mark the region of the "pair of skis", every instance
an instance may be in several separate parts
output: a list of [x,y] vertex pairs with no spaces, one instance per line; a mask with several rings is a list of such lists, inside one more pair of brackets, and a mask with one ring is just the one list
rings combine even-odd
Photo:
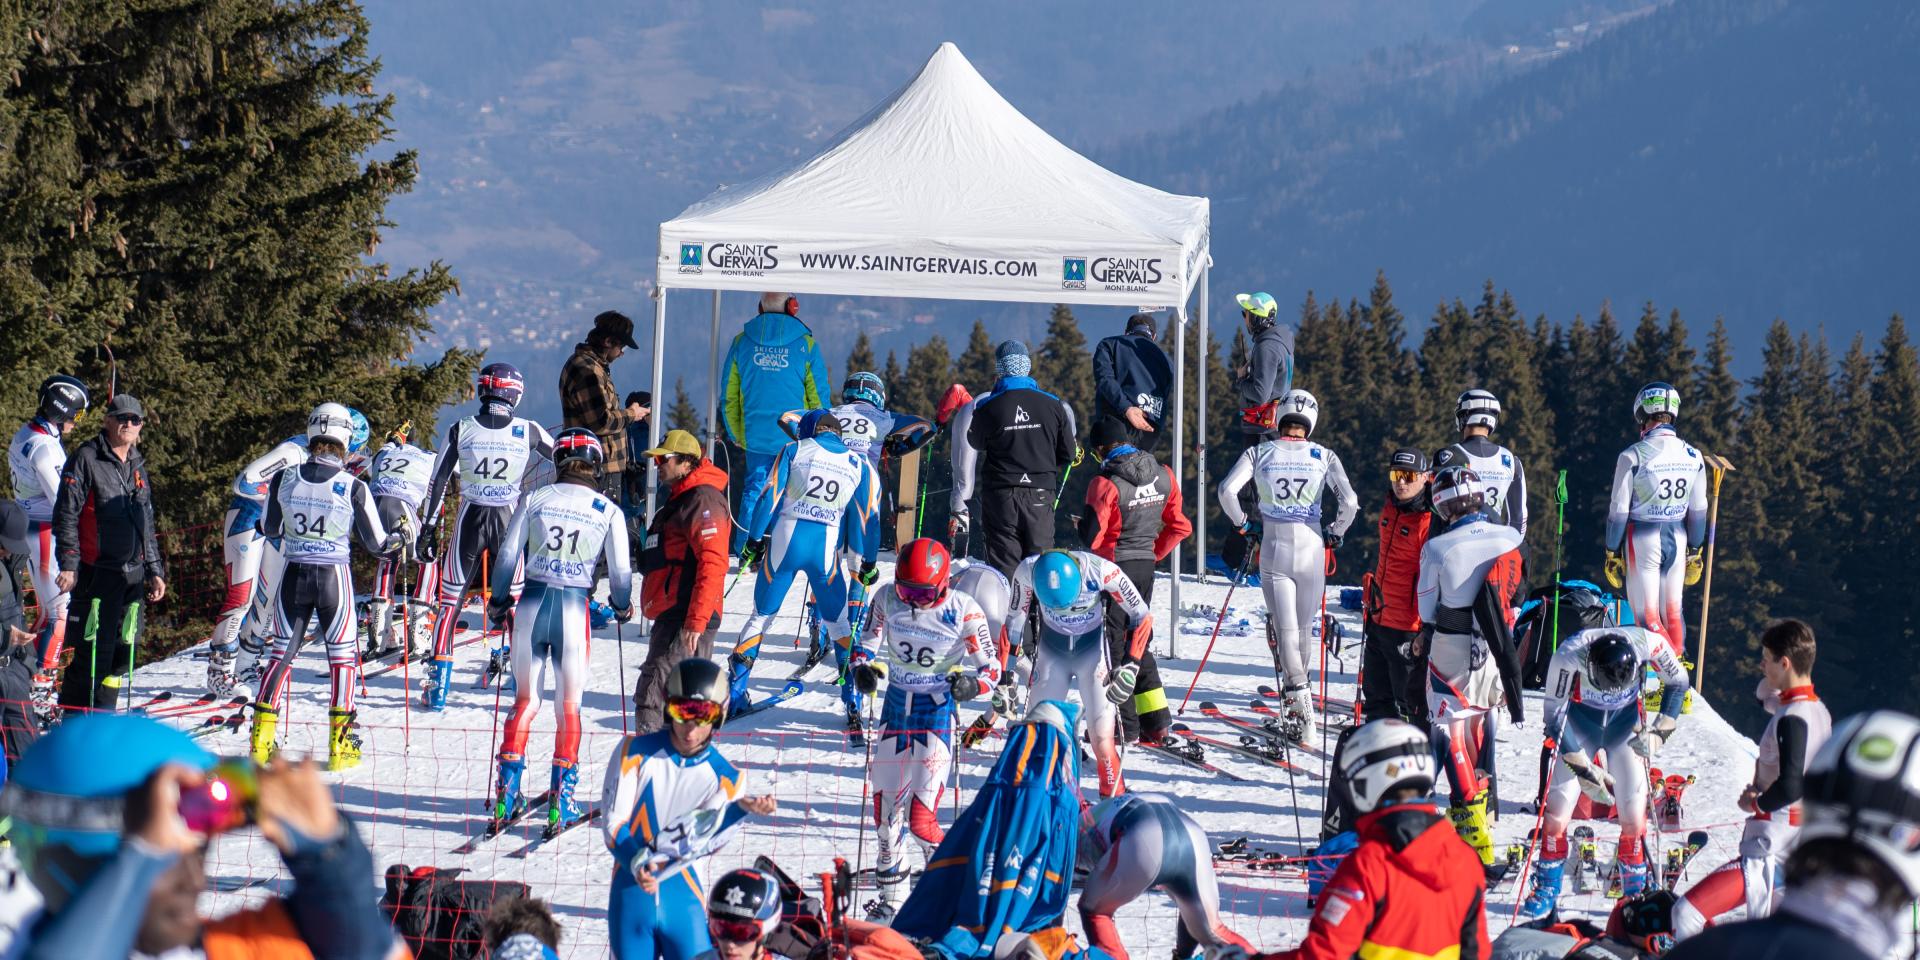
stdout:
[[181,703],[174,701],[172,691],[166,691],[132,708],[130,713],[152,717],[156,719],[197,718],[205,715],[203,720],[188,730],[188,736],[198,739],[218,734],[237,731],[247,716],[248,700],[247,696],[236,696],[223,702],[217,702],[213,693],[206,693],[193,701]]
[[1292,770],[1315,778],[1320,775],[1291,763],[1291,751],[1301,746],[1296,742],[1290,741],[1275,727],[1231,715],[1212,701],[1204,701],[1198,705],[1203,715],[1227,723],[1240,731],[1237,743],[1204,736],[1196,736],[1189,733],[1183,724],[1175,724],[1174,730],[1208,745],[1283,769]]
[[[520,809],[506,818],[490,817],[485,827],[452,850],[453,855],[467,855],[476,851],[480,846],[510,830],[535,810],[548,806],[552,798],[552,790],[547,790],[527,801]],[[543,844],[580,825],[598,820],[602,814],[602,809],[596,806],[579,816],[566,821],[548,823],[539,834],[517,849],[507,854],[508,858],[523,859]]]

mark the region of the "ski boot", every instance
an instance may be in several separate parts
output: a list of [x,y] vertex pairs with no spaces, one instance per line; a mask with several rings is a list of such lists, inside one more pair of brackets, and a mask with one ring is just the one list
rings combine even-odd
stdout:
[[393,652],[392,640],[391,601],[375,598],[368,601],[367,630],[367,642],[365,646],[364,660],[379,660]]
[[1528,920],[1538,920],[1554,916],[1556,912],[1558,899],[1561,894],[1567,860],[1564,856],[1556,859],[1537,859],[1533,865],[1532,888],[1521,906],[1519,915]]
[[435,625],[434,613],[429,606],[422,604],[409,604],[408,621],[408,633],[410,644],[409,659],[417,661],[426,659],[432,656]]
[[867,921],[884,924],[890,923],[907,897],[909,876],[908,871],[898,864],[883,868],[876,868],[875,874],[880,897],[867,904]]
[[547,831],[551,834],[581,818],[585,813],[575,799],[578,779],[578,770],[573,761],[554,758],[550,776],[551,797],[547,816]]
[[1288,715],[1299,720],[1296,742],[1304,744],[1310,742],[1314,737],[1318,722],[1317,713],[1313,704],[1310,689],[1306,684],[1286,688],[1283,692],[1284,707]]
[[746,712],[751,705],[751,699],[748,689],[748,684],[755,659],[735,651],[729,655],[728,663],[729,681],[729,706],[727,719],[730,720]]
[[451,681],[452,662],[450,657],[435,657],[424,674],[422,684],[423,688],[421,704],[424,709],[437,712],[445,710],[448,689]]
[[207,689],[216,698],[223,699],[231,697],[236,684],[236,672],[237,648],[220,649],[210,647],[207,674]]
[[517,818],[524,812],[526,801],[522,789],[522,782],[525,766],[523,758],[518,754],[502,753],[498,759],[498,772],[494,803],[491,812],[493,826],[497,829]]
[[866,744],[866,734],[863,720],[860,711],[850,704],[846,706],[847,722],[847,738],[849,747],[862,750]]
[[327,768],[331,773],[356,768],[361,762],[361,738],[353,731],[354,711],[346,709],[332,707],[329,711],[330,731]]
[[255,703],[250,738],[250,750],[252,758],[257,765],[267,765],[277,752],[277,710],[267,705]]
[[1469,845],[1480,859],[1484,867],[1491,868],[1494,863],[1492,840],[1487,828],[1486,814],[1487,796],[1484,791],[1474,799],[1464,804],[1449,805],[1448,815],[1461,839]]
[[234,695],[254,696],[260,693],[262,681],[266,672],[264,651],[260,649],[250,649],[243,641],[240,645],[236,666],[236,670],[231,689]]
[[1619,888],[1619,893],[1622,898],[1637,896],[1648,888],[1649,874],[1647,861],[1642,856],[1634,860],[1616,859],[1615,874]]
[[492,649],[484,669],[481,685],[483,689],[497,682],[502,684],[502,691],[510,693],[514,688],[513,675],[511,665],[511,652],[508,644],[504,643],[500,646]]

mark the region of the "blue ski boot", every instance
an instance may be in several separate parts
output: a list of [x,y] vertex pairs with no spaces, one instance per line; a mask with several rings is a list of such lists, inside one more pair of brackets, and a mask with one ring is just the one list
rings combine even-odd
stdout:
[[551,796],[548,814],[548,831],[556,830],[578,819],[585,814],[574,798],[578,779],[578,770],[572,761],[556,758],[551,769]]
[[1619,884],[1621,898],[1636,897],[1647,889],[1649,880],[1648,865],[1644,859],[1634,861],[1616,860],[1616,874]]
[[524,810],[526,802],[522,789],[522,781],[525,765],[521,755],[503,753],[499,758],[496,797],[492,813],[495,824],[503,824],[518,817]]
[[452,662],[451,657],[436,657],[429,665],[423,680],[422,707],[430,711],[445,711],[447,694],[451,682]]
[[504,641],[501,646],[491,649],[487,663],[484,668],[482,687],[490,686],[495,683],[500,683],[502,692],[509,693],[514,692],[515,682],[511,662],[511,652],[510,643]]
[[1567,860],[1564,856],[1556,859],[1540,859],[1535,862],[1533,868],[1533,887],[1521,907],[1520,916],[1529,920],[1536,920],[1554,915],[1562,888]]
[[736,652],[729,657],[729,706],[727,720],[737,716],[751,706],[751,699],[748,690],[748,682],[755,659]]

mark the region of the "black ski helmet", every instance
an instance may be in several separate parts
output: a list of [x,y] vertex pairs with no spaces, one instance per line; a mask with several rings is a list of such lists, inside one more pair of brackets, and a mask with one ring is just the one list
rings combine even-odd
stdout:
[[1435,476],[1430,487],[1432,504],[1443,519],[1450,523],[1485,509],[1485,490],[1483,482],[1476,472],[1466,466],[1457,464],[1441,468]]
[[71,422],[89,407],[89,395],[83,383],[75,377],[62,374],[56,374],[47,378],[40,387],[38,415],[55,425]]
[[766,873],[756,869],[737,869],[722,876],[714,884],[708,896],[708,910],[710,918],[741,922],[759,929],[758,940],[764,940],[778,926],[783,912],[783,903],[778,882]]
[[1641,658],[1628,636],[1619,630],[1608,630],[1595,637],[1587,649],[1588,677],[1600,691],[1611,693],[1619,692],[1637,684],[1640,678]]
[[729,699],[729,689],[727,677],[721,668],[710,659],[703,657],[689,657],[676,664],[668,678],[666,696],[668,700],[710,701],[720,704],[724,709]]
[[584,427],[572,427],[560,431],[554,439],[552,459],[556,468],[574,461],[584,462],[591,466],[598,467],[603,463],[605,458],[603,447],[594,431]]

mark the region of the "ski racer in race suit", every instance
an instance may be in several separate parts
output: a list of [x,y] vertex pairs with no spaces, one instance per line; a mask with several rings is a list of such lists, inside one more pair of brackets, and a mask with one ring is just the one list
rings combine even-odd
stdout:
[[[842,403],[825,411],[841,424],[840,439],[848,449],[865,457],[880,488],[886,486],[886,460],[915,451],[938,435],[936,429],[924,419],[886,410],[885,382],[875,373],[861,371],[850,374],[842,388]],[[863,623],[869,588],[878,571],[866,569],[866,558],[857,550],[845,547],[847,526],[842,525],[843,565],[861,570],[849,586],[845,617],[855,631]],[[811,643],[831,645],[843,675],[848,668],[847,659],[851,648],[835,642],[838,638],[826,635],[825,620],[815,612],[821,627]],[[882,542],[884,509],[874,510],[865,531],[866,542],[877,546]],[[790,411],[781,417],[782,426],[794,440],[800,439],[799,425],[806,412]],[[860,694],[849,683],[840,685],[844,705],[853,713],[862,708]],[[902,495],[911,496],[913,491],[901,491]],[[882,489],[875,496],[885,497]]]
[[[1540,852],[1534,864],[1533,889],[1521,909],[1528,918],[1549,916],[1557,904],[1569,850],[1567,831],[1579,794],[1616,809],[1620,830],[1616,862],[1623,896],[1638,895],[1649,881],[1645,844],[1647,825],[1647,765],[1673,732],[1689,685],[1684,669],[1659,636],[1634,625],[1586,629],[1561,642],[1550,663],[1545,690],[1544,733],[1558,756],[1546,794]],[[1664,685],[1661,713],[1643,720],[1642,679],[1650,663]]]
[[1793,846],[1802,826],[1807,764],[1831,737],[1833,724],[1830,713],[1815,692],[1812,675],[1817,645],[1812,628],[1800,620],[1784,619],[1769,624],[1761,635],[1762,682],[1757,692],[1770,717],[1763,735],[1758,739],[1759,753],[1752,783],[1743,792],[1738,805],[1750,814],[1743,830],[1738,857],[1707,876],[1677,901],[1673,914],[1674,934],[1683,939],[1698,934],[1708,923],[1744,904],[1749,920],[1764,917],[1773,910],[1775,871],[1784,852]]
[[361,744],[351,728],[358,657],[349,537],[355,534],[368,552],[383,554],[398,550],[411,530],[406,524],[389,533],[375,511],[366,483],[346,471],[344,460],[354,427],[346,407],[324,402],[310,414],[307,431],[309,460],[276,474],[270,485],[261,530],[264,537],[278,543],[286,564],[275,599],[272,662],[261,682],[254,709],[251,748],[256,763],[266,764],[277,750],[275,738],[278,713],[285,700],[293,662],[305,641],[310,623],[326,645],[331,687],[328,769],[338,771],[359,765]]
[[1450,815],[1466,840],[1490,866],[1493,854],[1486,823],[1489,787],[1494,781],[1493,751],[1495,711],[1504,701],[1515,722],[1520,722],[1520,697],[1505,686],[1494,645],[1507,639],[1492,634],[1511,623],[1492,624],[1484,616],[1510,617],[1510,602],[1519,578],[1521,533],[1514,527],[1493,522],[1484,511],[1486,484],[1470,469],[1456,465],[1439,470],[1429,490],[1434,509],[1447,528],[1429,538],[1421,552],[1417,597],[1423,633],[1413,653],[1426,657],[1428,714],[1435,736],[1444,742],[1450,763]]
[[[503,822],[518,817],[527,801],[522,792],[526,745],[544,684],[535,666],[551,664],[555,674],[556,730],[550,777],[549,829],[578,819],[583,814],[575,799],[581,731],[580,704],[587,678],[586,660],[591,631],[587,606],[595,584],[596,561],[604,557],[609,580],[609,600],[619,622],[631,620],[632,579],[624,514],[616,502],[599,492],[602,448],[592,429],[578,427],[562,430],[553,443],[557,481],[533,492],[515,513],[501,546],[501,562],[496,564],[488,618],[496,630],[502,628],[512,612],[514,701],[499,748],[494,817]],[[512,593],[512,577],[523,562],[526,582],[517,600]]]
[[1616,589],[1624,586],[1637,623],[1664,636],[1677,655],[1685,656],[1682,588],[1700,577],[1701,547],[1688,545],[1703,543],[1707,518],[1706,470],[1700,453],[1675,435],[1673,425],[1681,402],[1677,390],[1663,382],[1645,386],[1636,397],[1634,413],[1642,437],[1618,456],[1612,487],[1607,527],[1607,578]]
[[[1393,718],[1379,718],[1354,729],[1336,751],[1334,764],[1345,777],[1357,817],[1358,847],[1341,862],[1325,886],[1302,942],[1292,950],[1255,954],[1254,960],[1477,960],[1490,956],[1485,910],[1486,880],[1480,864],[1427,798],[1435,782],[1435,763],[1427,735],[1412,725]],[[1213,960],[1247,960],[1243,952],[1230,948],[1213,952]]]
[[1092,944],[1119,960],[1130,960],[1112,916],[1116,911],[1156,886],[1172,898],[1179,913],[1174,957],[1191,957],[1196,946],[1215,948],[1229,943],[1250,950],[1250,945],[1224,924],[1219,909],[1219,893],[1211,855],[1212,845],[1201,827],[1168,796],[1131,792],[1104,800],[1086,811],[1078,858],[1088,871],[1077,903],[1083,928]]
[[1009,340],[996,349],[997,378],[991,391],[956,412],[953,418],[953,482],[949,536],[954,543],[963,542],[973,525],[966,503],[978,482],[981,511],[979,556],[1008,576],[1023,559],[1053,546],[1055,534],[1054,504],[1061,472],[1079,461],[1074,413],[1066,403],[1041,388],[1031,376],[1032,362],[1024,343]]
[[[746,525],[751,536],[741,564],[759,566],[754,581],[754,614],[743,624],[730,659],[730,698],[736,713],[749,706],[747,684],[767,629],[798,573],[806,574],[822,624],[838,645],[851,649],[852,639],[845,612],[848,575],[842,564],[843,545],[862,559],[862,576],[873,577],[878,547],[878,483],[866,457],[849,449],[842,439],[842,425],[830,413],[815,410],[804,416],[799,427],[802,438],[781,449],[766,479],[768,489],[755,500],[755,512]],[[850,725],[858,721],[857,700],[846,700]]]
[[907,875],[901,848],[909,831],[929,855],[943,838],[936,814],[952,760],[953,728],[957,703],[991,692],[1000,680],[1000,668],[987,616],[973,597],[951,588],[949,551],[929,537],[902,546],[891,589],[878,592],[852,658],[850,679],[863,693],[874,694],[883,680],[888,683],[877,742],[870,764],[878,839],[877,877],[884,902],[895,909],[905,900]]
[[613,955],[619,960],[692,960],[712,947],[705,912],[705,891],[713,854],[733,838],[733,829],[748,815],[771,815],[778,805],[772,795],[746,796],[744,776],[712,743],[713,732],[725,716],[727,681],[721,669],[708,658],[690,657],[676,664],[668,679],[666,697],[669,724],[665,730],[623,738],[607,764],[601,804],[604,840],[613,855],[614,867],[607,919]]
[[[414,530],[423,526],[419,511],[425,502],[438,456],[410,442],[410,421],[387,435],[386,441],[370,460],[367,477],[382,524],[393,529],[404,520]],[[431,650],[432,607],[438,591],[438,563],[419,563],[416,568],[413,595],[403,629],[409,656],[426,656]],[[369,610],[370,637],[369,658],[383,656],[402,645],[390,641],[392,629],[391,612],[396,581],[403,558],[399,553],[381,557]]]
[[[787,440],[779,424],[780,415],[792,409],[813,410],[827,406],[830,387],[828,367],[809,328],[798,317],[798,299],[788,294],[768,292],[761,296],[758,315],[748,321],[731,343],[720,373],[725,428],[731,441],[745,450],[745,474],[741,483],[741,499],[735,515],[744,518],[756,515],[759,500],[768,491],[767,476]],[[731,550],[738,556],[751,538],[743,527],[735,532]]]
[[[1030,614],[1037,605],[1039,616],[1029,701],[1066,700],[1070,691],[1077,691],[1086,713],[1086,728],[1096,766],[1101,797],[1123,793],[1121,759],[1116,746],[1116,704],[1132,696],[1137,677],[1137,661],[1152,637],[1153,619],[1148,606],[1121,568],[1089,552],[1053,549],[1021,561],[1012,578],[1014,597],[1008,621],[1008,643],[1018,649]],[[1129,626],[1126,654],[1118,665],[1110,663],[1103,598],[1110,598],[1126,610]]]
[[15,500],[27,520],[27,566],[36,599],[37,617],[32,629],[37,637],[38,650],[33,687],[35,710],[42,718],[51,718],[57,705],[55,678],[63,645],[70,594],[57,586],[59,570],[53,530],[53,510],[67,456],[60,440],[71,431],[76,418],[87,409],[89,398],[83,383],[67,375],[54,375],[41,384],[37,412],[13,437],[7,449]]
[[[209,647],[208,686],[211,692],[223,697],[238,686],[256,694],[264,669],[265,639],[272,634],[274,598],[286,562],[278,544],[261,538],[260,527],[270,483],[281,471],[308,462],[307,435],[303,433],[284,440],[243,468],[232,484],[233,496],[223,520],[223,556],[226,575],[226,594],[216,619]],[[346,467],[349,473],[358,474],[366,461],[359,455],[370,433],[366,419],[357,410],[347,408],[354,427],[348,443]]]
[[[1320,639],[1326,576],[1332,550],[1336,548],[1357,514],[1358,501],[1337,454],[1308,438],[1317,424],[1318,403],[1309,392],[1290,390],[1279,402],[1278,437],[1262,442],[1243,453],[1217,487],[1218,500],[1225,517],[1250,539],[1257,528],[1240,503],[1240,492],[1251,479],[1257,488],[1261,586],[1268,612],[1275,672],[1280,675],[1286,712],[1301,721],[1302,740],[1311,740],[1318,721],[1308,682],[1308,664]],[[1336,515],[1323,525],[1322,498],[1330,489],[1336,500]]]
[[[461,502],[443,558],[439,549],[437,523],[421,529],[415,555],[425,563],[440,561],[440,607],[435,625],[434,660],[423,683],[422,707],[435,711],[444,710],[451,681],[453,638],[468,589],[493,579],[491,567],[499,561],[508,524],[520,499],[531,462],[551,459],[553,438],[543,426],[512,414],[524,392],[524,378],[511,364],[495,363],[482,368],[475,384],[480,410],[450,426],[441,445],[422,518],[439,517],[452,475],[459,473]],[[501,646],[493,650],[483,678],[488,680],[507,672],[509,639],[503,633]]]
[[1451,466],[1464,466],[1474,471],[1483,485],[1484,503],[1483,511],[1493,522],[1512,526],[1523,538],[1527,531],[1528,513],[1524,467],[1509,449],[1491,441],[1490,435],[1497,427],[1501,409],[1498,398],[1484,389],[1472,389],[1460,394],[1456,404],[1456,424],[1461,440],[1438,451],[1432,460],[1435,471]]

